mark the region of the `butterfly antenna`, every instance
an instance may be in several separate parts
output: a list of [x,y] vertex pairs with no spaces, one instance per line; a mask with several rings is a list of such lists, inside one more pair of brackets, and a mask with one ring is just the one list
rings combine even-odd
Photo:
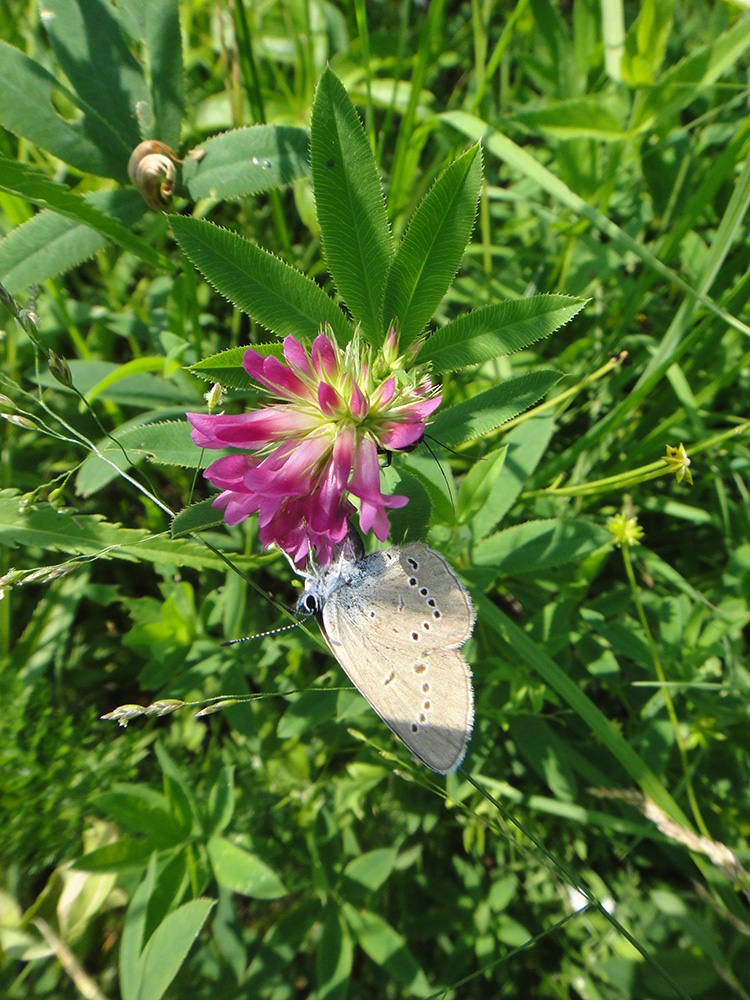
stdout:
[[248,636],[226,641],[221,643],[222,646],[227,646],[259,638],[275,635],[300,626],[301,622],[294,622],[292,624]]
[[[446,484],[453,514],[456,515],[456,508],[450,483],[440,462],[435,452],[428,443],[425,436],[422,442],[430,453],[437,465]],[[453,449],[447,448],[446,450],[450,451]],[[460,454],[456,452],[452,452],[455,454]],[[433,438],[432,440],[437,440]]]

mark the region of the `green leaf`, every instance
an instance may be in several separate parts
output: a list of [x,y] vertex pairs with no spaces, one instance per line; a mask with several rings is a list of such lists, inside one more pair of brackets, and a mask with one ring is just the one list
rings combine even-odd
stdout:
[[272,125],[257,125],[230,131],[208,139],[186,157],[182,169],[182,180],[192,199],[207,198],[231,198],[256,193],[286,184],[310,174],[309,150],[310,140],[308,131],[300,127]]
[[302,902],[292,906],[290,910],[274,920],[259,946],[257,946],[243,985],[244,995],[249,998],[271,996],[271,989],[261,989],[269,981],[281,976],[281,982],[288,982],[288,971],[302,948],[302,943],[306,938],[313,924],[321,919],[321,906],[317,899],[305,898]]
[[[234,347],[218,353],[190,366],[189,371],[196,376],[212,383],[217,383],[228,389],[240,389],[247,393],[253,394],[255,384],[241,363],[248,347]],[[274,343],[252,344],[253,351],[264,356],[272,355],[280,359],[284,358],[282,344]]]
[[145,116],[147,125],[143,130],[145,137],[155,139],[175,148],[179,145],[184,108],[184,96],[182,46],[178,0],[148,0],[145,4],[145,30],[143,38],[148,56],[150,105]]
[[531,521],[510,527],[493,535],[476,545],[473,551],[473,563],[479,566],[491,566],[498,573],[513,575],[532,573],[576,560],[581,558],[600,546],[611,542],[611,533],[605,528],[590,521],[550,519],[538,521]]
[[489,627],[559,695],[574,711],[620,764],[625,771],[658,806],[680,824],[689,827],[689,822],[680,808],[663,785],[619,731],[593,703],[581,689],[577,681],[568,676],[523,630],[516,625],[490,600],[481,593],[475,593],[475,599],[479,618]]
[[551,790],[556,799],[563,801],[578,802],[579,796],[575,774],[567,758],[567,744],[559,738],[552,727],[541,717],[526,715],[513,715],[508,720],[508,727],[514,743],[523,757],[527,760]]
[[[206,453],[194,444],[190,436],[191,426],[185,419],[181,421],[155,422],[130,428],[116,438],[118,445],[109,440],[101,450],[103,454],[121,455],[120,444],[135,465],[142,457],[147,457],[156,464],[177,465],[187,468],[199,468],[206,463]],[[208,454],[208,461],[212,461],[228,452],[211,450]]]
[[207,528],[216,526],[224,523],[223,513],[213,507],[213,499],[208,499],[192,504],[177,514],[171,524],[170,533],[172,538],[178,538],[193,532],[198,532]]
[[393,870],[398,855],[397,848],[384,848],[370,851],[358,856],[348,863],[344,871],[344,877],[370,892],[375,892],[386,882]]
[[[100,0],[45,0],[45,26],[59,63],[79,98],[116,132],[130,152],[141,140],[135,110],[147,102],[148,93],[141,68],[125,43],[112,6]],[[127,168],[127,157],[123,165]]]
[[[132,148],[121,136],[120,132],[83,101],[57,81],[47,70],[12,46],[0,40],[0,125],[83,172],[127,182],[127,164]],[[83,113],[80,121],[67,121],[55,107],[61,98]],[[0,168],[1,177],[5,168]]]
[[148,834],[159,847],[168,847],[180,843],[183,838],[184,832],[173,816],[167,799],[164,795],[145,785],[119,783],[114,785],[112,791],[101,793],[93,800],[97,807],[129,832]]
[[116,873],[104,873],[98,874],[88,873],[84,876],[67,876],[65,888],[57,904],[57,914],[61,935],[64,940],[71,943],[82,937],[95,919],[105,908],[109,909],[108,901],[117,883]]
[[[155,746],[155,753],[161,767],[166,795],[171,809],[171,813],[185,836],[195,836],[201,832],[201,816],[196,799],[181,769],[177,766],[160,741]],[[192,591],[190,593],[192,605]]]
[[[496,451],[477,460],[466,476],[461,485],[456,504],[456,522],[462,525],[476,519],[477,527],[486,525],[488,518],[482,516],[491,502],[494,486],[504,466],[507,450],[507,444]],[[488,513],[490,517],[496,518],[494,508],[490,507]],[[475,532],[475,541],[484,536]]]
[[[163,533],[146,539],[137,544],[124,544],[117,550],[106,553],[114,557],[128,558],[139,561],[145,559],[157,564],[185,569],[189,567],[196,569],[217,569],[225,574],[227,567],[226,562],[214,554],[204,545],[199,542],[192,543],[181,539],[171,539]],[[232,551],[231,560],[234,567],[243,572],[254,572],[258,566],[258,556],[245,556]]]
[[230,823],[234,811],[235,801],[234,766],[226,765],[221,768],[217,779],[211,788],[208,806],[207,831],[211,836],[221,832]]
[[411,994],[418,996],[426,996],[430,991],[429,983],[424,973],[407,947],[404,938],[377,914],[364,910],[357,910],[345,902],[343,911],[347,922],[362,949],[378,967],[382,968]]
[[316,205],[324,252],[329,270],[355,321],[361,323],[365,338],[379,346],[384,337],[383,318],[383,292],[393,250],[383,193],[373,154],[356,111],[344,87],[330,69],[326,69],[318,85],[313,104],[311,135],[311,162]]
[[[449,111],[441,115],[442,120],[469,137],[482,140],[483,148],[506,163],[512,170],[517,171],[558,201],[589,222],[612,240],[617,249],[629,251],[669,283],[678,287],[693,300],[700,303],[730,326],[748,337],[750,328],[736,317],[670,269],[640,242],[632,237],[572,190],[525,149],[512,142],[508,137],[499,133],[481,119],[461,111]],[[750,20],[743,23],[750,25]]]
[[139,964],[139,987],[136,1000],[160,1000],[179,970],[216,901],[211,899],[197,899],[184,904],[166,917],[151,936],[142,954]]
[[101,458],[96,454],[90,454],[81,465],[75,479],[77,494],[85,496],[89,496],[118,477],[119,471],[127,470],[131,465],[138,466],[150,453],[146,450],[140,449],[137,454],[129,449],[124,453],[113,441],[119,441],[135,428],[141,429],[150,423],[165,422],[169,417],[178,416],[180,423],[184,423],[185,410],[184,406],[179,408],[169,407],[140,414],[132,419],[121,424],[111,432],[111,436],[96,442],[97,451],[107,459]]
[[288,892],[274,871],[256,855],[245,850],[220,837],[212,837],[208,843],[208,852],[215,876],[219,884],[235,892],[258,899],[276,899],[288,895]]
[[155,886],[148,902],[147,919],[143,940],[148,940],[168,914],[179,906],[188,891],[195,891],[195,885],[190,878],[195,872],[192,844],[186,842],[177,850],[158,854],[160,863]]
[[508,450],[505,463],[493,487],[489,498],[481,513],[475,516],[472,525],[475,540],[485,537],[513,505],[527,481],[537,467],[546,450],[555,428],[555,422],[553,413],[539,413],[521,422],[505,436],[504,442]]
[[169,219],[175,236],[184,253],[219,292],[257,321],[280,337],[290,335],[311,342],[326,321],[330,324],[339,342],[345,345],[351,337],[352,329],[338,306],[311,280],[273,255],[237,235],[205,221],[175,216]]
[[68,189],[23,164],[0,158],[0,189],[24,199],[41,208],[50,209],[75,222],[84,224],[100,233],[154,268],[167,270],[171,267],[163,256],[153,249],[143,240],[136,236],[116,219],[100,212],[82,197],[71,193]]
[[625,138],[624,134],[628,104],[623,95],[616,93],[599,93],[558,101],[547,100],[538,108],[525,109],[511,114],[511,121],[535,132],[540,131],[558,139],[566,140],[586,138],[601,141],[621,141]]
[[347,994],[353,961],[353,945],[348,926],[342,917],[338,904],[332,899],[327,903],[321,936],[317,951],[317,989],[315,995],[318,1000],[344,1000]]
[[[45,209],[11,231],[0,242],[0,282],[13,295],[26,290],[30,284],[38,284],[79,264],[107,245],[108,237],[87,225]],[[144,215],[145,205],[140,195],[133,190],[115,190],[89,193],[82,196],[85,203],[98,212],[115,219],[127,229],[131,229],[136,221]]]
[[[399,516],[403,510],[408,512],[413,492],[411,479],[416,479],[422,490],[427,496],[426,503],[421,491],[415,493],[417,504],[429,512],[432,507],[432,522],[442,524],[453,524],[455,520],[454,502],[455,492],[455,485],[450,467],[441,465],[435,454],[425,454],[420,452],[405,455],[400,461],[399,476],[403,467],[408,471],[404,479],[404,493],[410,497],[410,503],[404,508],[389,511],[389,521],[398,527],[400,538],[402,534],[402,526],[410,527],[410,521]],[[430,446],[439,452],[441,441]],[[424,536],[416,534],[411,540]],[[432,438],[432,427],[428,430]]]
[[400,348],[407,347],[419,336],[447,291],[459,267],[474,224],[482,175],[482,163],[479,145],[475,145],[448,167],[437,180],[414,214],[388,274],[383,312],[386,323],[394,321],[400,332]]
[[119,983],[122,1000],[138,1000],[142,975],[141,954],[144,942],[148,904],[155,887],[157,864],[156,853],[150,859],[144,877],[133,895],[126,914],[120,945],[119,964]]
[[629,127],[634,134],[654,129],[666,121],[670,121],[679,111],[685,108],[701,95],[721,76],[741,60],[745,60],[750,41],[750,20],[742,18],[710,44],[697,48],[663,74],[654,86],[642,89],[637,95]]
[[288,707],[279,721],[277,728],[277,734],[280,739],[285,740],[298,737],[335,716],[336,710],[337,692],[314,689],[305,692],[294,700]]
[[430,336],[418,354],[417,364],[430,363],[434,372],[443,372],[462,368],[516,352],[549,335],[566,323],[582,309],[586,301],[563,295],[543,294],[490,305],[469,313],[446,325]]
[[148,859],[159,846],[154,838],[133,838],[123,837],[115,842],[93,850],[85,854],[75,862],[74,868],[94,872],[124,872],[129,873],[135,870],[141,872]]
[[439,411],[430,428],[430,433],[442,444],[450,447],[483,437],[533,405],[564,376],[559,372],[549,369],[541,369],[511,378],[504,382],[455,405]]
[[[195,403],[195,396],[185,390],[176,381],[148,374],[157,366],[157,359],[149,359],[146,365],[123,365],[97,360],[70,360],[69,365],[74,384],[77,390],[89,399],[98,395],[121,405],[150,409],[155,406],[179,403]],[[40,386],[54,388],[63,392],[71,392],[60,385],[48,371],[42,371],[37,380]],[[164,358],[158,357],[158,370],[163,370]],[[137,362],[145,359],[133,359]]]
[[[151,535],[146,531],[127,529],[107,522],[97,515],[82,515],[74,509],[59,510],[48,504],[37,504],[32,507],[22,506],[17,491],[5,490],[0,492],[0,544],[13,548],[20,546],[36,546],[47,550],[64,552],[74,555],[91,555],[137,562],[145,560],[172,567],[226,570],[226,562],[201,544],[172,539],[163,534]],[[244,571],[253,571],[257,565],[257,557],[232,553],[232,561],[236,567]]]
[[15,491],[5,490],[0,493],[0,545],[38,547],[44,549],[79,554],[91,554],[109,546],[131,543],[136,545],[149,536],[146,530],[127,529],[107,523],[100,515],[83,515],[72,509],[59,510],[47,503],[25,506],[20,504],[20,497]]

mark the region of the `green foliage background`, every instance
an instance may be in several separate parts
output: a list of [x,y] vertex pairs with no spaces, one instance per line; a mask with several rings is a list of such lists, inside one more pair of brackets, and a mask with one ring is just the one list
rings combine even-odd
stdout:
[[[633,998],[750,996],[747,622],[750,585],[748,466],[748,62],[750,17],[725,2],[615,2],[321,3],[314,0],[226,5],[49,0],[43,9],[10,1],[0,11],[0,281],[25,311],[4,323],[0,650],[0,992],[18,997],[531,997]],[[420,355],[443,379],[445,405],[433,427],[446,480],[423,448],[394,462],[390,483],[413,496],[393,535],[419,531],[461,571],[479,609],[475,635],[464,650],[474,670],[478,717],[464,768],[444,781],[411,762],[322,649],[313,627],[225,649],[221,640],[282,625],[295,592],[285,560],[259,550],[252,520],[234,529],[208,524],[199,539],[171,531],[171,513],[208,496],[181,419],[248,343],[272,343],[266,327],[215,292],[177,247],[166,215],[150,211],[126,180],[128,155],[143,137],[168,142],[183,159],[175,197],[181,241],[206,219],[270,251],[332,296],[305,149],[316,85],[329,64],[358,108],[386,195],[387,221],[397,242],[419,239],[406,226],[438,178],[481,138],[484,176],[473,237]],[[540,293],[589,299],[554,335],[502,352],[476,312],[506,330],[538,308]],[[200,703],[116,729],[98,717],[125,703],[145,706],[166,699]],[[605,523],[620,512],[644,528],[641,545],[618,549]],[[661,458],[684,442],[695,484],[678,483]],[[378,329],[368,290],[355,282],[337,290]],[[531,403],[548,390],[540,410],[501,412],[501,395]],[[229,407],[252,404],[254,394],[229,376]],[[397,274],[385,293],[396,312],[410,299]],[[199,704],[234,695],[219,713],[196,719]],[[189,508],[181,530],[206,524],[205,508]],[[418,294],[408,337],[423,323]],[[68,359],[71,381],[48,353]]]

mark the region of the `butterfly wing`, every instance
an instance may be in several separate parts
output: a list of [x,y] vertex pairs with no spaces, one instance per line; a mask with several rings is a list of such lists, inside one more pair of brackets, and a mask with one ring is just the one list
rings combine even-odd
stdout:
[[342,588],[341,596],[348,605],[361,599],[370,620],[366,625],[381,636],[386,630],[392,642],[405,644],[417,648],[458,648],[466,642],[473,628],[475,613],[469,596],[453,570],[443,557],[420,542],[374,553],[359,563],[360,571],[350,590]]
[[425,765],[442,774],[454,770],[462,761],[471,732],[474,715],[470,668],[457,648],[469,637],[474,618],[470,599],[444,559],[424,545],[416,544],[372,555],[359,564],[359,571],[352,584],[342,586],[323,605],[321,627],[329,648],[358,690],[397,736]]

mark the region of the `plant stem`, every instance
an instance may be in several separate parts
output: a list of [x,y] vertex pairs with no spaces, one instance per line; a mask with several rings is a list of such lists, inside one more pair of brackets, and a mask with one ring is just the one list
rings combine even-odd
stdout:
[[710,835],[702,818],[692,783],[687,755],[680,731],[680,726],[655,643],[645,615],[633,569],[629,545],[622,545],[622,552],[625,569],[630,585],[642,629],[648,643],[657,677],[660,683],[667,709],[674,732],[682,766],[688,800],[697,826],[701,834],[710,839]]

